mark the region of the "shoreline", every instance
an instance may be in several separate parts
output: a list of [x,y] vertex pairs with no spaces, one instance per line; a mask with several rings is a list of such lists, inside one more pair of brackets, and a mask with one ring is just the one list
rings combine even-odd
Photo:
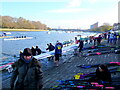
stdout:
[[44,30],[36,29],[38,30],[34,29],[0,29],[0,31],[10,31],[8,32],[13,31],[50,31],[48,30]]

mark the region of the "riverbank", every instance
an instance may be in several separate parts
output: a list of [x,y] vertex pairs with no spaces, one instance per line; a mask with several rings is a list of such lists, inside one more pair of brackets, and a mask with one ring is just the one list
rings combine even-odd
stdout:
[[[48,61],[50,62],[54,65],[53,66],[49,68],[50,67],[46,67],[49,69],[44,70],[43,73],[43,82],[44,88],[45,90],[49,90],[50,88],[54,88],[56,86],[60,83],[59,80],[63,80],[72,79],[74,78],[74,74],[75,75],[78,73],[88,73],[95,72],[96,68],[92,68],[84,69],[76,66],[82,65],[86,65],[90,64],[88,65],[100,64],[112,62],[120,62],[119,57],[120,59],[120,55],[119,54],[111,53],[104,54],[100,55],[89,56],[83,57],[76,56],[72,53],[74,52],[72,51],[70,52],[69,52],[61,58],[61,61],[59,67],[55,67],[53,61]],[[9,78],[5,80],[2,80],[2,88],[10,88],[10,78]],[[117,82],[114,83],[120,83],[120,73],[115,73],[117,74],[112,74],[112,80]],[[106,43],[106,41],[105,39],[102,43],[102,45],[104,45],[108,46],[110,45]],[[83,53],[87,53],[88,51],[89,50],[84,50]],[[120,41],[119,40],[116,46],[120,45]],[[93,46],[89,44],[87,45],[86,46],[86,47]],[[109,67],[109,69],[111,68],[115,68],[113,67]],[[116,66],[114,67],[118,67],[120,66]]]
[[45,30],[33,29],[0,29],[0,31],[48,31],[50,30]]
[[[44,84],[44,88],[52,88],[57,86],[60,82],[60,80],[65,80],[72,79],[75,77],[73,76],[79,73],[88,73],[95,72],[96,68],[92,68],[84,69],[76,66],[83,65],[87,65],[102,64],[112,62],[120,62],[119,57],[120,59],[120,55],[119,54],[111,53],[107,53],[109,54],[98,55],[83,57],[68,55],[67,58],[68,56],[68,60],[63,63],[58,66],[60,67],[54,67],[51,69],[44,72],[44,79],[43,77]],[[112,74],[112,80],[117,82],[114,83],[117,84],[119,83],[120,85],[120,73],[115,73],[117,74]],[[107,41],[105,41],[101,44],[106,45],[108,46],[109,45],[105,42]],[[117,67],[118,67],[120,66],[116,66],[112,67],[109,67],[109,69]],[[86,50],[82,52],[86,53],[88,51]],[[120,45],[120,43],[117,44]]]

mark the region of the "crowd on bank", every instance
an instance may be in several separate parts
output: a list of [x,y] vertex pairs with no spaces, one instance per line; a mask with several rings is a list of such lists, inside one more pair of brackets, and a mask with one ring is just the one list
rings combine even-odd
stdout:
[[[115,32],[110,33],[112,32],[109,32],[105,33],[101,33],[96,36],[89,36],[88,38],[88,36],[84,38],[80,37],[82,36],[80,34],[79,37],[75,37],[75,39],[74,44],[78,44],[78,48],[77,47],[75,50],[76,53],[77,49],[78,49],[79,52],[79,54],[80,54],[85,44],[94,44],[92,45],[97,46],[101,45],[101,42],[103,39],[108,41],[106,42],[111,45],[116,45],[118,39],[120,39],[120,34]],[[62,43],[58,41],[57,41],[55,45],[54,45],[51,43],[47,44],[47,46],[46,50],[50,52],[51,51],[55,50],[54,56],[48,57],[48,60],[52,60],[50,59],[54,60],[54,62],[56,65],[57,67],[59,63],[59,59],[62,55],[62,49],[65,45],[72,44],[73,44],[73,41],[71,40],[69,41],[65,41]],[[39,54],[44,53],[37,45],[36,47],[32,46],[31,50],[32,52],[32,56],[41,55]],[[21,57],[22,52],[20,55]]]
[[[39,55],[43,52],[41,50],[37,45],[35,49],[35,47],[29,48],[25,48],[23,52],[21,52],[20,57],[20,59],[18,60],[12,65],[13,69],[11,80],[10,82],[11,88],[12,89],[14,88],[16,90],[41,90],[43,86],[42,80],[43,76],[41,68],[41,63],[32,56]],[[107,40],[109,44],[116,44],[116,42],[119,38],[120,40],[120,34],[119,36],[116,32],[112,33],[108,32],[110,33],[105,33],[101,34],[97,37],[93,36],[87,37],[90,39],[83,40],[81,37],[78,40],[76,36],[75,39],[75,44],[79,44],[78,46],[79,50],[79,54],[81,52],[83,47],[84,47],[84,42],[85,42],[90,43],[88,44],[94,43],[94,45],[100,45],[103,38]],[[93,80],[93,78],[90,79],[90,81],[92,80],[103,81],[101,82],[107,81],[111,82],[111,76],[107,68],[107,66],[102,65],[98,67],[96,71],[96,76]],[[54,45],[51,44],[53,43],[47,44],[48,48],[47,46],[46,50],[51,51],[55,50],[54,59],[54,61],[57,67],[59,64],[59,58],[61,57],[62,53],[63,44],[58,41],[57,42],[54,47]],[[87,41],[89,40],[89,42]]]
[[80,34],[77,40],[77,37],[75,37],[75,42],[77,45],[80,41],[84,41],[84,43],[90,43],[88,44],[94,43],[94,46],[98,46],[101,45],[101,41],[104,39],[108,41],[106,42],[109,43],[111,45],[116,45],[117,40],[120,39],[120,33],[116,32],[108,32],[104,33],[101,33],[97,36],[88,36],[90,37],[87,36],[86,38],[82,38]]

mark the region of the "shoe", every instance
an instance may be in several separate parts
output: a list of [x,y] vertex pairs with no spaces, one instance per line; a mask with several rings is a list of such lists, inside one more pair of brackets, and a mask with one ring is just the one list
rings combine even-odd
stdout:
[[55,66],[58,67],[58,64]]

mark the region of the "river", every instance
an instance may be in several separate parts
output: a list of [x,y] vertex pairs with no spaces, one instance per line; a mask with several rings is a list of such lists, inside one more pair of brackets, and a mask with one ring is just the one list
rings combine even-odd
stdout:
[[[47,31],[31,32],[24,32],[20,31],[18,32],[9,32],[12,33],[8,36],[19,37],[25,36],[28,37],[32,37],[32,39],[15,40],[5,40],[5,38],[0,38],[1,49],[0,52],[1,53],[0,58],[1,58],[0,60],[1,60],[0,64],[5,64],[14,60],[15,60],[14,56],[17,55],[18,57],[20,50],[24,50],[24,48],[28,48],[26,47],[31,48],[33,46],[39,45],[38,46],[42,51],[46,51],[47,45],[48,43],[52,43],[54,46],[57,40],[59,40],[61,42],[63,42],[67,40],[74,40],[74,37],[77,35],[87,36],[95,34],[96,33],[82,32],[71,32],[73,33],[62,31]],[[4,33],[2,32],[0,32],[0,33]]]
[[[1,55],[0,53],[0,66],[14,61],[18,60],[18,58],[14,56],[19,56],[19,54],[20,50],[24,50],[24,48],[31,48],[33,46],[39,45],[38,46],[42,51],[46,51],[47,45],[48,43],[52,43],[54,46],[56,42],[58,39],[61,43],[62,42],[70,40],[74,40],[75,36],[80,35],[84,36],[82,37],[93,35],[95,35],[95,33],[87,32],[73,32],[57,31],[47,31],[31,32],[24,32],[20,31],[18,32],[9,32],[12,33],[8,36],[19,37],[25,36],[28,37],[32,37],[32,39],[28,39],[16,40],[4,40],[8,38],[0,38],[0,45],[1,43],[0,51]],[[45,60],[41,60],[42,66],[43,66],[43,70],[46,70],[54,65],[54,63],[49,61],[47,61],[47,59]],[[7,73],[9,72],[4,72],[2,73],[0,73],[0,75],[2,74],[2,79],[4,80],[9,77],[10,77],[11,74]],[[0,32],[1,35],[4,32]]]

